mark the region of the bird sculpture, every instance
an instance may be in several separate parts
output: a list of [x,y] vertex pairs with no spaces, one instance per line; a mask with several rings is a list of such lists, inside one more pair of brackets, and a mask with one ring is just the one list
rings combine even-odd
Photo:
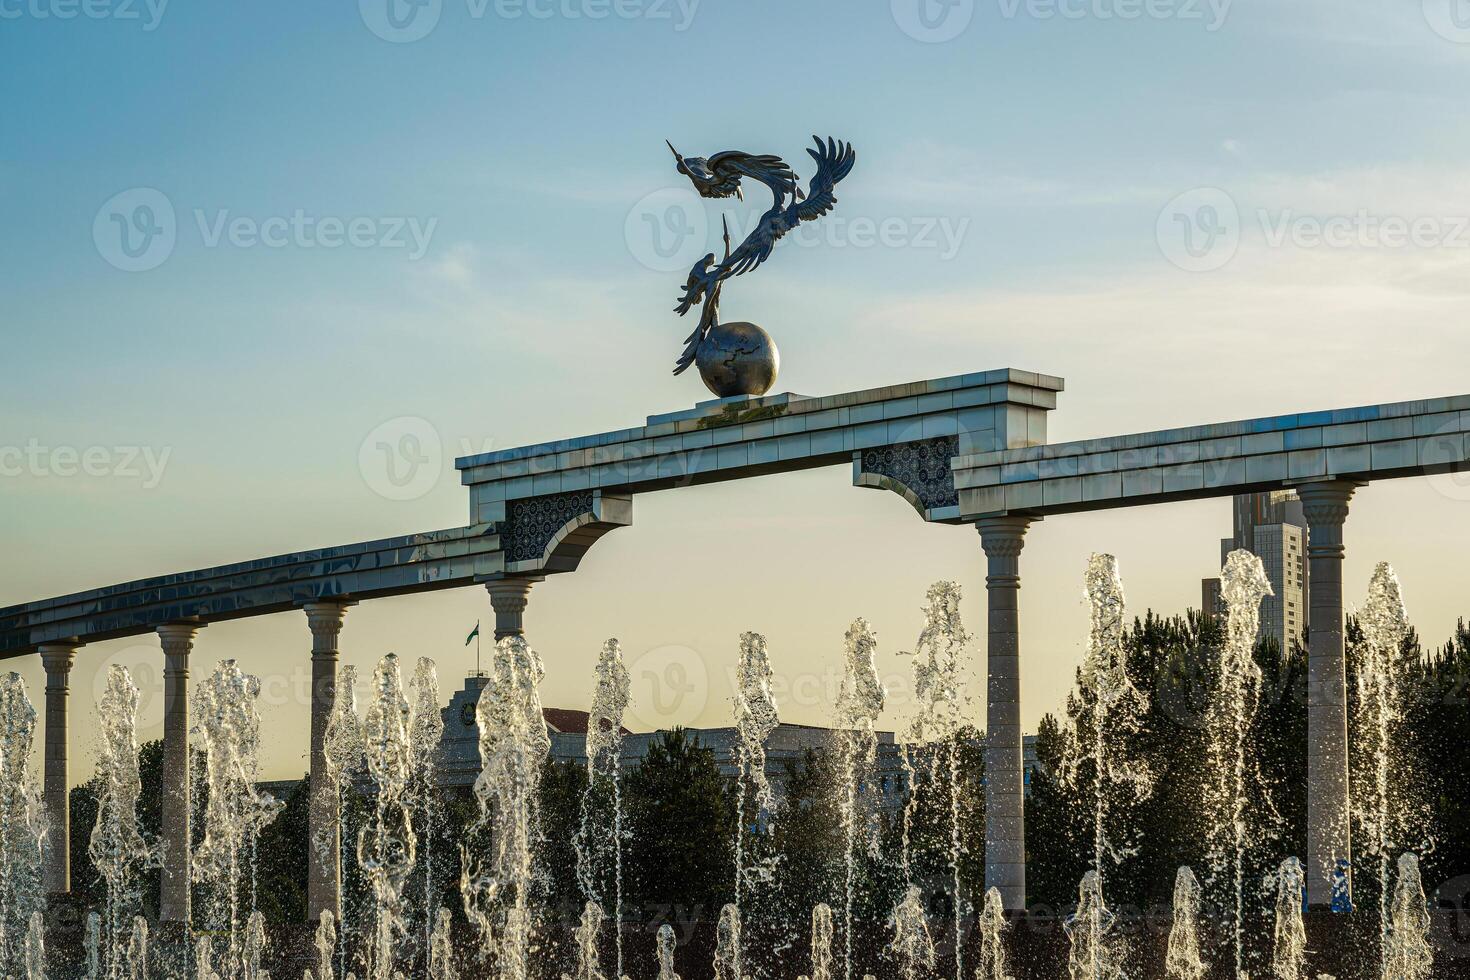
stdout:
[[724,281],[757,268],[769,258],[778,241],[800,223],[818,219],[832,210],[836,203],[835,186],[851,172],[856,156],[849,143],[814,137],[815,147],[807,150],[817,168],[804,194],[796,174],[780,157],[727,150],[708,158],[683,156],[668,142],[679,172],[688,178],[701,198],[744,200],[742,181],[748,177],[768,187],[774,202],[743,242],[732,251],[728,223],[724,224],[725,256],[717,262],[715,253],[709,253],[693,265],[675,310],[682,317],[697,305],[701,307],[699,320],[673,370],[677,376],[696,363],[707,386],[720,397],[764,394],[774,382],[778,364],[775,347],[763,329],[751,323],[719,323],[720,292]]

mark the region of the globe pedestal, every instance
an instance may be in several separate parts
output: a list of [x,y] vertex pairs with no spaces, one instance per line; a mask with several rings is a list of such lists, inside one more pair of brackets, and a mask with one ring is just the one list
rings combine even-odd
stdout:
[[696,365],[707,388],[719,398],[745,395],[760,396],[768,392],[775,384],[779,370],[779,352],[769,334],[757,324],[742,321],[715,324],[696,352]]

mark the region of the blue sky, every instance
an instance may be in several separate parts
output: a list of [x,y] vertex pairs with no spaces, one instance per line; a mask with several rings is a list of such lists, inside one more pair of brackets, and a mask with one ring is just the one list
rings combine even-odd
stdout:
[[[1464,392],[1470,199],[1464,93],[1470,80],[1470,13],[1459,0],[1215,0],[978,0],[925,8],[943,42],[912,37],[918,2],[620,0],[440,0],[432,31],[406,44],[380,38],[386,3],[126,3],[0,0],[0,284],[6,365],[0,447],[38,446],[42,463],[2,477],[0,604],[222,561],[463,523],[467,504],[451,468],[454,455],[627,425],[705,397],[696,380],[667,374],[689,327],[670,313],[683,274],[649,266],[648,220],[663,220],[680,184],[662,140],[699,155],[733,147],[782,154],[805,176],[809,133],[851,139],[860,159],[813,248],[796,241],[725,294],[725,315],[764,323],[783,349],[782,389],[818,394],[1008,365],[1066,376],[1053,439]],[[920,526],[897,497],[853,493],[842,470],[639,499],[637,525],[602,542],[579,574],[537,587],[531,636],[552,663],[548,702],[585,702],[600,639],[619,634],[633,657],[672,646],[693,651],[712,679],[704,706],[678,721],[720,722],[739,630],[766,629],[779,671],[839,662],[842,628],[859,613],[875,621],[892,672],[902,673],[925,584],[947,576],[967,583],[972,629],[983,630],[981,556],[970,532]],[[1176,610],[1194,602],[1229,520],[1222,502],[1047,522],[1027,550],[1027,723],[1059,703],[1086,628],[1079,581],[1090,550],[1118,552],[1134,605]],[[1451,572],[1462,562],[1465,486],[1417,482],[1363,491],[1349,530],[1348,595],[1365,591],[1372,560],[1395,561],[1420,628],[1437,643],[1466,608]],[[345,647],[364,666],[388,650],[442,657],[449,689],[462,670],[454,647],[487,604],[471,591],[361,606],[349,615]],[[305,624],[280,617],[205,631],[196,677],[223,656],[287,679],[306,661]],[[371,432],[422,418],[440,446],[426,491],[410,501],[387,499],[358,451]],[[111,218],[161,198],[172,212],[172,246],[147,271],[124,271]],[[281,734],[269,763],[284,773],[303,765],[305,710],[285,696],[266,710]],[[77,689],[108,663],[151,664],[148,643],[118,642],[83,651]],[[104,448],[96,475],[63,476],[56,448]],[[120,448],[163,460],[157,479],[126,473]],[[324,247],[330,226],[357,220],[364,244]],[[827,707],[816,697],[792,697],[792,720],[824,721]],[[701,205],[690,217],[710,248],[721,210]],[[1418,223],[1422,241],[1393,245],[1383,223]],[[1206,204],[1235,232],[1212,238]]]

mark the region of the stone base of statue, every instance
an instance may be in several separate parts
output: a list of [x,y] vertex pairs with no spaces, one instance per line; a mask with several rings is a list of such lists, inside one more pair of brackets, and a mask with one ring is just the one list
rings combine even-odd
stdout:
[[696,365],[707,388],[719,398],[745,395],[754,396],[764,395],[774,386],[779,370],[779,352],[770,335],[757,324],[742,321],[715,324],[696,351]]

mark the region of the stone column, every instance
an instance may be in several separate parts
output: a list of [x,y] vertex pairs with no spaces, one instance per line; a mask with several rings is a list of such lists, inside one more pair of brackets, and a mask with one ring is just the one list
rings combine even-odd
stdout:
[[1020,713],[1019,558],[1031,517],[999,517],[979,520],[977,527],[988,562],[987,586],[988,600],[986,790],[986,840],[985,887],[999,889],[1006,911],[1024,911],[1026,903],[1023,742]]
[[51,895],[70,893],[70,829],[68,737],[69,677],[78,643],[41,644],[39,652],[46,673],[44,735],[44,803],[50,825],[43,868],[44,890]]
[[534,576],[496,579],[485,582],[495,614],[495,638],[497,642],[505,637],[524,635],[523,616],[528,603],[529,592],[534,584],[544,581],[544,577]]
[[335,705],[339,637],[348,603],[339,601],[310,602],[303,607],[312,636],[309,804],[309,825],[307,918],[309,923],[318,923],[323,912],[331,912],[337,922],[341,921],[340,872],[340,817],[338,796],[327,771],[326,732]]
[[1308,812],[1306,869],[1309,907],[1326,910],[1332,906],[1334,875],[1339,861],[1352,861],[1350,818],[1347,699],[1342,588],[1343,527],[1357,483],[1340,481],[1307,484],[1296,488],[1309,526],[1308,550],[1311,582],[1307,685],[1308,742],[1307,778]]
[[159,914],[161,923],[187,927],[190,922],[190,821],[191,799],[188,694],[188,661],[200,623],[174,623],[157,627],[165,659],[164,678],[164,734],[161,813],[163,854]]

